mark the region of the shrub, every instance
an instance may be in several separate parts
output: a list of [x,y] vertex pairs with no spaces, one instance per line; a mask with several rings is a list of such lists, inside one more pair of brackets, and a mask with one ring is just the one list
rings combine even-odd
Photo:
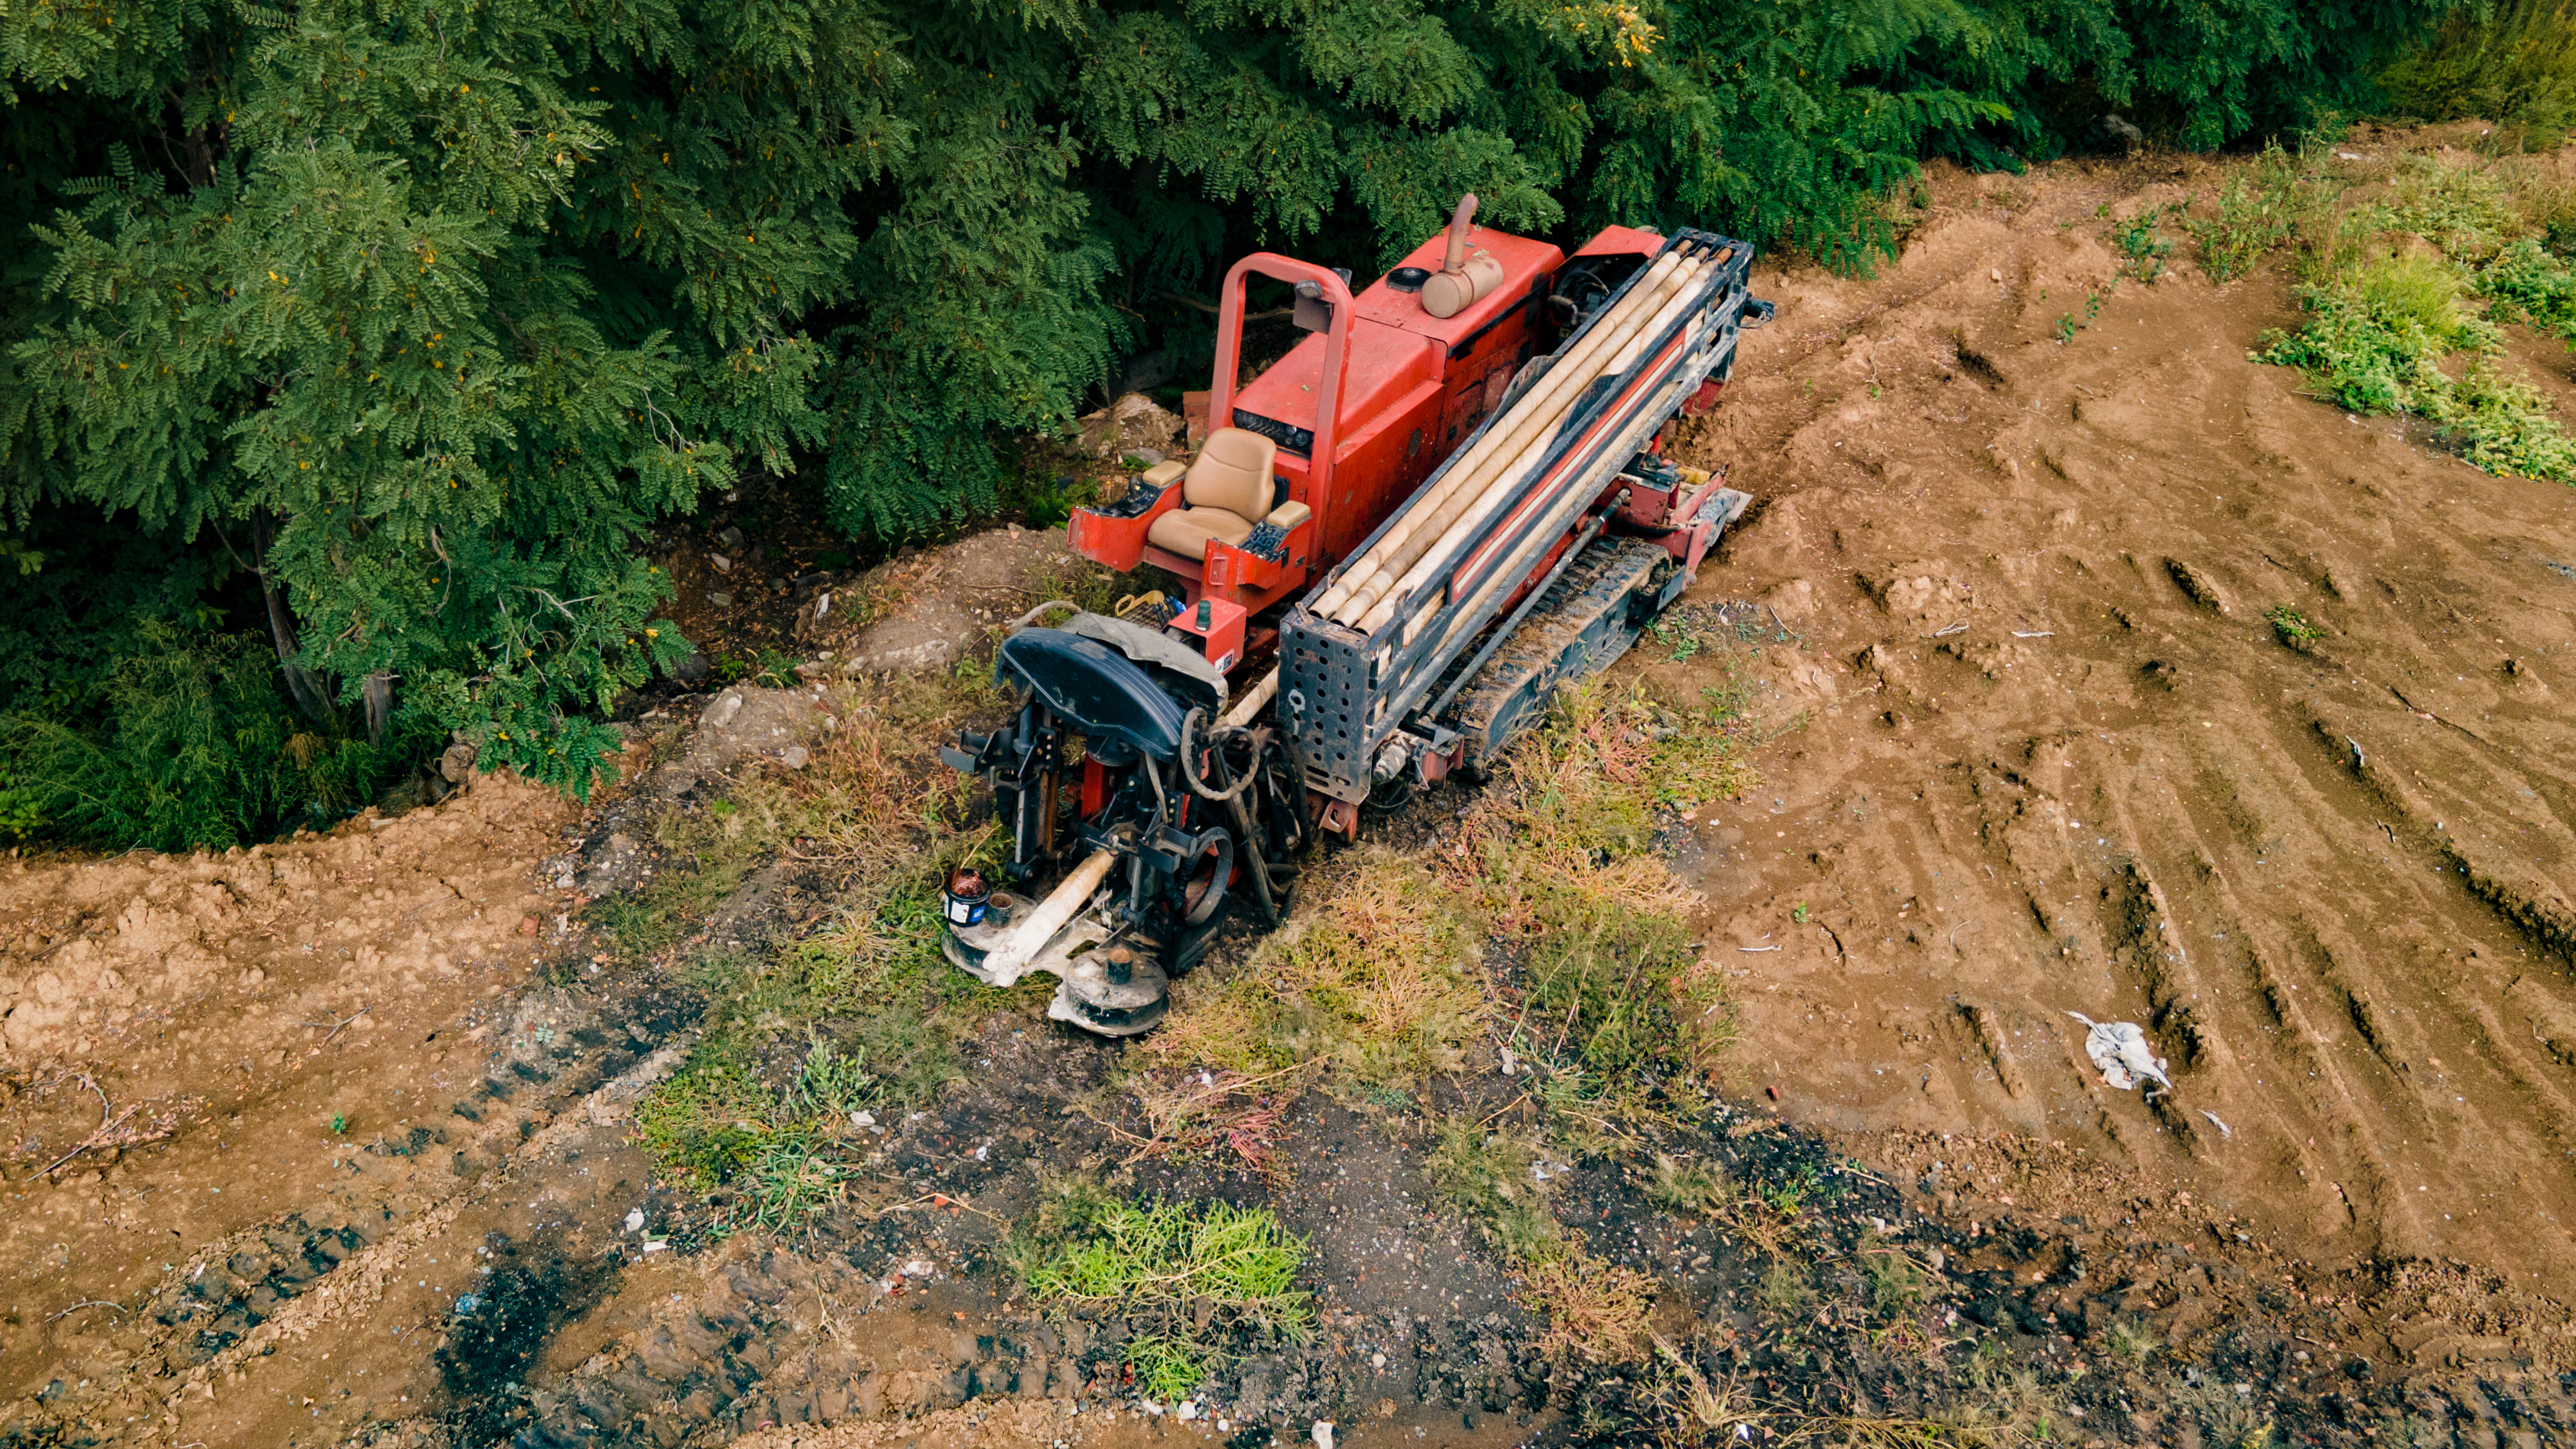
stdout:
[[2466,460],[2491,474],[2576,483],[2576,446],[2553,416],[2553,407],[2537,385],[2506,375],[2492,359],[2474,358],[2438,409],[2427,411],[2442,427],[2444,435],[2457,441]]
[[384,747],[316,728],[293,712],[278,687],[276,655],[258,636],[197,633],[149,621],[140,630],[138,651],[118,662],[78,713],[38,706],[0,715],[0,828],[20,836],[40,832],[93,848],[218,849],[270,839],[288,827],[331,824],[370,800],[410,741],[393,737]]
[[2186,209],[2182,223],[2200,246],[2203,268],[2214,282],[2223,283],[2245,275],[2269,253],[2291,240],[2306,204],[2302,179],[2293,161],[2274,144],[2252,165],[2232,169],[2217,196],[2211,216],[2194,218]]
[[2526,150],[2551,150],[2576,119],[2576,11],[2563,0],[2506,0],[2502,3],[2455,7],[2431,36],[2410,47],[2378,77],[2396,110],[2436,121],[2475,116],[2512,129]]
[[2172,244],[2157,228],[2165,213],[2163,207],[2153,207],[2140,212],[2126,221],[2113,226],[2113,235],[2125,258],[2124,268],[2133,278],[2151,284],[2164,270],[2164,258],[2170,254]]
[[2501,321],[2517,321],[2576,337],[2576,274],[2537,237],[2522,237],[2507,245],[2475,278],[2476,292],[2490,301],[2490,315]]

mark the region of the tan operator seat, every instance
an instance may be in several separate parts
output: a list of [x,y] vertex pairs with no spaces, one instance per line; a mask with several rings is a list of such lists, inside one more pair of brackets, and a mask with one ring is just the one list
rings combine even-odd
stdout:
[[1182,488],[1182,506],[1155,519],[1146,536],[1152,545],[1189,559],[1204,559],[1211,538],[1236,546],[1249,537],[1257,521],[1271,512],[1275,445],[1271,439],[1243,429],[1228,427],[1214,430],[1188,469]]

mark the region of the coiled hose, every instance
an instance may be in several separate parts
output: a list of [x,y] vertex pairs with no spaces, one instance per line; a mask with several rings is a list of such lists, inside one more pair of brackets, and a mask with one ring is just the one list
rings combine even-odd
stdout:
[[1204,710],[1194,706],[1185,714],[1180,731],[1180,745],[1179,772],[1184,783],[1191,792],[1201,798],[1216,803],[1226,803],[1237,799],[1259,775],[1257,766],[1222,792],[1212,789],[1200,779],[1193,763],[1195,755],[1194,736]]

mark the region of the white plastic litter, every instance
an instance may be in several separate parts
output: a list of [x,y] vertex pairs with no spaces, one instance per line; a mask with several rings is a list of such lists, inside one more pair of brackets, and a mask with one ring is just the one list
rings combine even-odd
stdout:
[[2222,1134],[2223,1139],[2232,1140],[2232,1129],[2221,1118],[2203,1108],[2200,1114],[2210,1122],[2218,1127]]
[[631,1210],[624,1218],[624,1230],[629,1233],[639,1232],[645,1223],[645,1215],[643,1209],[639,1207]]
[[2143,1080],[2155,1082],[2165,1094],[2172,1091],[2166,1060],[2155,1057],[2140,1026],[2127,1022],[2096,1023],[2082,1013],[2070,1011],[2066,1014],[2089,1027],[2084,1049],[2109,1086],[2121,1090],[2131,1090]]
[[1319,1420],[1314,1422],[1311,1432],[1312,1443],[1319,1449],[1334,1449],[1334,1422]]

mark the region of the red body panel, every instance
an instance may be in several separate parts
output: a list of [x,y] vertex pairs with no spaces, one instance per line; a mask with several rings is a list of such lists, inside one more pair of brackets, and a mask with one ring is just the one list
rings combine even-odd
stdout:
[[[1209,427],[1238,426],[1237,412],[1269,422],[1268,432],[1309,435],[1307,448],[1279,447],[1274,468],[1288,498],[1308,505],[1314,517],[1290,534],[1284,560],[1266,560],[1219,543],[1202,560],[1185,559],[1144,542],[1152,520],[1180,503],[1178,484],[1137,518],[1114,518],[1078,509],[1068,530],[1074,550],[1122,573],[1149,561],[1183,579],[1188,604],[1213,595],[1255,614],[1296,595],[1360,545],[1491,412],[1533,350],[1534,299],[1568,258],[1554,245],[1478,227],[1469,240],[1503,263],[1504,283],[1452,318],[1432,318],[1416,292],[1398,291],[1381,278],[1353,296],[1335,273],[1271,254],[1248,256],[1229,272],[1221,296],[1217,367],[1210,403]],[[1287,282],[1314,282],[1334,312],[1329,331],[1308,336],[1257,378],[1237,386],[1246,282],[1253,272]],[[1652,253],[1662,242],[1654,232],[1614,226],[1593,238],[1576,255]],[[1446,238],[1435,235],[1399,265],[1438,270]]]

